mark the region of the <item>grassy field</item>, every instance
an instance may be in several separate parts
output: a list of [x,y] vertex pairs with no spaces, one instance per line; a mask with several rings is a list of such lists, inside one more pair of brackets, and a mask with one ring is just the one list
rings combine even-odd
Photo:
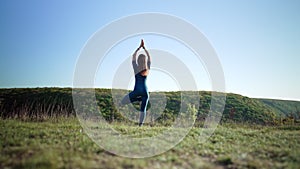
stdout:
[[[0,168],[88,168],[103,168],[107,169],[124,168],[226,168],[300,168],[300,126],[255,126],[227,123],[219,126],[211,137],[205,143],[201,144],[197,141],[200,129],[198,128],[193,128],[184,140],[174,148],[160,155],[154,157],[142,159],[133,159],[120,157],[105,151],[89,139],[82,129],[77,119],[70,118],[56,120],[49,120],[42,122],[38,122],[14,120],[0,120]],[[132,132],[129,130],[140,130],[147,131],[149,136],[155,127],[145,126],[141,128],[129,127],[124,132]],[[127,128],[123,125],[115,124],[114,128]]]

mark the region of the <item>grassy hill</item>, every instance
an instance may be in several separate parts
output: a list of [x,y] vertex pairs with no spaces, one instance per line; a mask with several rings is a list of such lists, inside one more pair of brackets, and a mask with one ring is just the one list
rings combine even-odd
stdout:
[[269,99],[257,99],[259,100],[270,108],[279,115],[285,117],[292,116],[298,119],[300,118],[300,102],[298,101],[279,100]]
[[[218,126],[212,135],[203,143],[198,142],[202,132],[210,129],[198,127],[206,117],[211,103],[211,92],[199,91],[200,103],[197,113],[195,125],[184,139],[169,151],[162,154],[149,158],[136,159],[124,158],[107,151],[99,146],[88,137],[88,135],[75,116],[75,112],[73,107],[72,88],[19,88],[17,89],[0,89],[0,168],[103,168],[107,169],[130,168],[206,168],[210,169],[223,168],[299,168],[300,143],[299,136],[300,125],[273,125],[286,116],[288,120],[291,112],[297,117],[295,111],[300,102],[250,98],[235,94],[227,94],[226,104],[222,118],[222,124]],[[180,108],[180,92],[164,92],[166,99],[166,107],[153,126],[147,125],[140,127],[128,124],[128,120],[123,117],[115,107],[112,101],[111,90],[107,89],[96,89],[97,104],[103,116],[111,122],[109,126],[127,136],[148,137],[155,137],[158,131],[168,131],[168,126],[177,115]],[[84,96],[88,94],[86,90],[81,90],[80,95]],[[147,113],[148,118],[152,116],[151,108]],[[120,89],[121,93],[128,92]],[[88,102],[84,106],[89,108]],[[254,124],[268,124],[263,126]]]
[[[39,120],[50,118],[75,116],[75,112],[73,107],[72,92],[72,88],[15,88],[13,89],[0,89],[0,117],[5,119],[10,118],[30,119]],[[296,118],[299,118],[298,106],[300,109],[300,102],[294,101],[275,100],[267,99],[255,99],[235,94],[227,94],[226,103],[222,118],[222,122],[243,122],[259,124],[273,124],[281,118],[287,116],[292,115]],[[96,89],[96,93],[97,103],[103,116],[109,121],[126,121],[122,115],[118,112],[113,103],[110,89]],[[167,124],[172,122],[179,112],[180,106],[180,92],[165,92],[165,94],[167,101],[166,107],[156,122],[162,124]],[[211,99],[211,92],[203,91],[199,92],[201,102],[197,113],[196,114],[197,122],[200,122],[204,120],[209,111]],[[134,105],[138,108],[138,103]],[[152,116],[151,112],[147,116]]]

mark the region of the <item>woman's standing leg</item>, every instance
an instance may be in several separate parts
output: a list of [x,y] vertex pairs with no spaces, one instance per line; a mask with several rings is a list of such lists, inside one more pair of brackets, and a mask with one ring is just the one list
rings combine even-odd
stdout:
[[145,120],[146,116],[146,111],[149,99],[149,95],[148,93],[144,96],[142,96],[142,101],[140,111],[140,115],[139,126],[142,126]]

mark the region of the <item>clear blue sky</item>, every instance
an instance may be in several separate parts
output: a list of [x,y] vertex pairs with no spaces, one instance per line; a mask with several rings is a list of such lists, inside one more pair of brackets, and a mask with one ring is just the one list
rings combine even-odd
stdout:
[[[21,87],[51,87],[55,86],[71,88],[76,61],[81,49],[92,34],[99,29],[112,21],[122,17],[138,13],[149,12],[160,12],[180,17],[191,23],[204,33],[216,50],[224,70],[226,85],[226,91],[254,97],[278,98],[300,100],[300,0],[266,0],[206,1],[196,0],[192,1],[172,0],[159,0],[147,1],[127,0],[117,1],[111,0],[107,1],[35,0],[0,0],[0,84],[0,88]],[[156,38],[148,37],[147,46],[151,48],[159,48],[163,49],[168,47],[155,42]],[[129,51],[133,51],[136,44],[125,46],[116,49],[125,49],[124,58],[129,56]],[[205,90],[209,90],[209,85],[199,85]],[[151,79],[149,86],[154,86],[155,79]],[[197,83],[201,84],[201,77],[197,78]],[[181,53],[176,48],[175,53]],[[162,85],[162,89],[167,87]]]

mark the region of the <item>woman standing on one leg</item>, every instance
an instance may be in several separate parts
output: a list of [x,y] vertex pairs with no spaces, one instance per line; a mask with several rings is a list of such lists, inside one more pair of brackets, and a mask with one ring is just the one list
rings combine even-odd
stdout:
[[[122,99],[121,104],[126,104],[131,103],[137,101],[141,101],[140,112],[139,127],[143,124],[146,117],[146,110],[149,98],[149,95],[148,90],[146,84],[146,80],[149,73],[151,61],[151,59],[148,51],[145,49],[143,40],[141,40],[141,43],[134,53],[132,59],[132,65],[134,70],[135,76],[135,83],[134,90],[127,95]],[[139,55],[137,60],[136,62],[136,58],[137,52],[142,48],[144,49],[147,56],[147,57],[143,54]]]

